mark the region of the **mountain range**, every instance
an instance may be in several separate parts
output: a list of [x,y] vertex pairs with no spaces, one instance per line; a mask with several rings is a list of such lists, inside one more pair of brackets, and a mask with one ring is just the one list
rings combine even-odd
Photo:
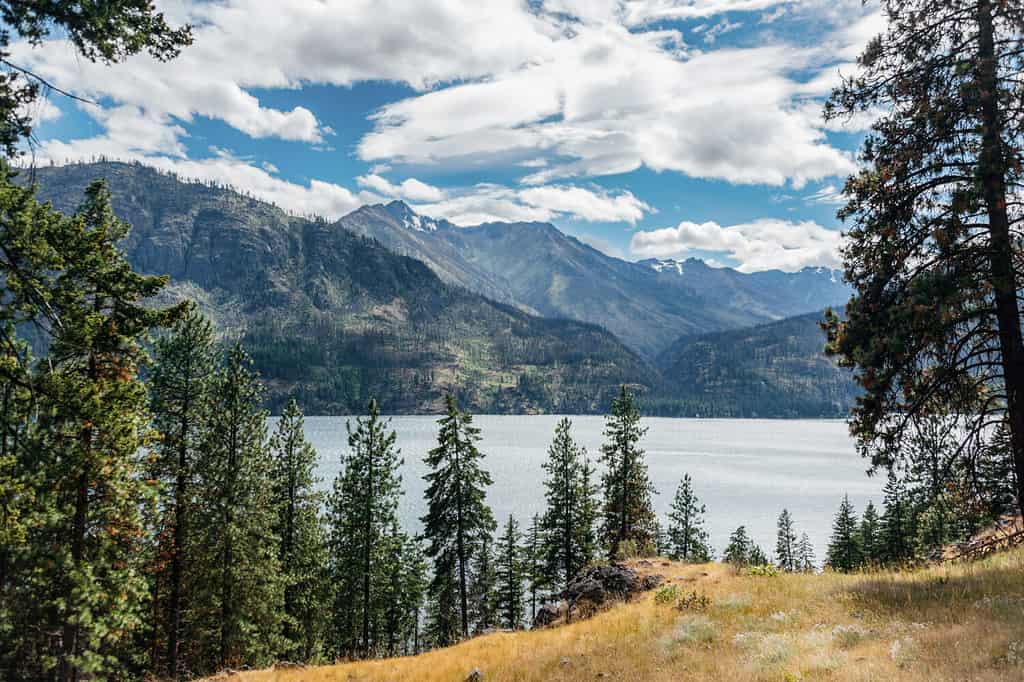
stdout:
[[568,318],[602,325],[645,358],[653,360],[681,336],[754,325],[845,303],[851,291],[832,270],[809,268],[796,273],[769,271],[746,274],[730,268],[712,268],[700,260],[631,262],[609,256],[546,223],[490,223],[464,227],[419,216],[407,204],[397,201],[384,205],[365,206],[338,220],[341,226],[377,240],[392,250],[421,260],[443,279],[543,316]]
[[[268,387],[268,403],[273,410],[294,394],[310,414],[346,414],[360,411],[375,396],[386,413],[436,412],[445,391],[454,389],[467,409],[490,412],[601,412],[621,383],[635,385],[652,413],[716,416],[840,416],[848,407],[853,388],[847,375],[821,356],[822,339],[815,323],[823,306],[844,303],[850,290],[830,271],[742,273],[693,260],[628,262],[607,255],[545,223],[493,223],[464,227],[422,216],[402,202],[364,206],[336,221],[300,218],[226,187],[183,180],[139,164],[100,162],[33,169],[21,177],[37,184],[40,197],[64,211],[74,211],[92,180],[106,177],[116,214],[134,228],[122,246],[133,267],[147,273],[170,275],[167,299],[192,298],[212,320],[223,338],[243,341]],[[704,361],[732,378],[712,381],[695,370],[695,348],[705,349]],[[746,353],[779,358],[770,371],[750,367]],[[828,389],[804,368],[809,362],[824,379],[851,390]],[[775,393],[754,390],[758,381],[777,384]],[[817,310],[784,325],[780,319]],[[795,333],[801,341],[795,345],[784,340]]]

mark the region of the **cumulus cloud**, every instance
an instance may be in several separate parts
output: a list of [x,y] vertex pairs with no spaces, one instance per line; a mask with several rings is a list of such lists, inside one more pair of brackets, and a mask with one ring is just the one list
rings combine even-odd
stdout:
[[396,185],[380,175],[371,173],[372,174],[356,177],[357,183],[369,190],[388,197],[411,201],[441,201],[445,196],[445,192],[439,188],[428,184],[414,178],[409,178]]
[[[830,91],[839,70],[829,49],[778,44],[743,49],[727,48],[686,54],[680,34],[667,30],[634,31],[619,22],[576,24],[569,36],[554,41],[548,56],[485,80],[462,83],[388,104],[374,115],[375,129],[362,138],[357,150],[363,160],[413,164],[471,165],[534,162],[543,154],[551,163],[525,178],[526,183],[544,184],[558,179],[627,173],[640,167],[738,183],[803,186],[807,182],[852,172],[856,168],[852,155],[829,144],[820,112],[820,99]],[[831,38],[840,43],[860,37],[858,31]]]
[[499,221],[522,222],[548,222],[565,218],[593,222],[622,222],[633,224],[653,209],[628,191],[610,192],[573,186],[555,185],[522,189],[484,183],[465,190],[452,192],[442,201],[414,205],[417,211],[436,218],[445,218],[456,224],[467,225]]
[[794,271],[810,266],[841,267],[839,252],[842,236],[839,231],[827,229],[811,221],[796,222],[774,219],[760,219],[752,222],[724,227],[714,222],[696,223],[683,221],[677,227],[639,232],[633,235],[630,246],[632,253],[641,257],[679,257],[696,250],[723,254],[737,263],[737,270],[748,272],[775,269]]

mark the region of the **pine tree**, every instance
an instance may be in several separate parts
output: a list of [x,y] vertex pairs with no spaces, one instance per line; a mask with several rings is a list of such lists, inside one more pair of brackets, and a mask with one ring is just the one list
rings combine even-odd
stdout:
[[155,346],[155,362],[150,379],[150,400],[154,428],[160,437],[155,450],[158,456],[157,475],[163,480],[165,489],[161,505],[167,531],[161,534],[160,554],[170,564],[164,575],[157,574],[158,582],[168,582],[162,591],[168,593],[163,608],[166,653],[165,669],[173,679],[180,673],[179,649],[182,639],[187,639],[185,616],[188,602],[188,585],[197,579],[192,566],[194,534],[190,522],[196,503],[195,485],[197,461],[202,455],[202,446],[207,436],[212,384],[211,379],[218,364],[210,322],[191,309],[176,325],[172,334],[159,339]]
[[778,519],[777,524],[776,565],[784,571],[793,572],[798,570],[799,560],[796,532],[790,515],[787,509],[783,509]]
[[531,624],[536,617],[537,607],[542,593],[548,589],[546,573],[543,558],[544,545],[539,515],[534,515],[526,535],[525,554],[526,577],[530,599],[530,616]]
[[434,563],[434,577],[430,590],[436,604],[450,589],[450,580],[455,577],[457,585],[461,636],[468,639],[470,622],[469,605],[469,563],[495,528],[492,513],[485,501],[486,489],[491,483],[491,477],[481,466],[482,455],[476,445],[480,438],[478,429],[472,425],[472,416],[459,410],[453,395],[445,397],[446,413],[439,422],[438,445],[427,454],[426,463],[430,470],[424,477],[428,485],[425,495],[429,508],[423,520],[425,537],[428,543],[427,553]]
[[541,521],[541,527],[544,546],[546,582],[553,587],[558,586],[564,587],[587,562],[587,548],[592,532],[591,521],[584,512],[589,502],[584,470],[586,454],[585,449],[576,444],[570,433],[571,421],[564,417],[557,424],[553,441],[548,450],[548,459],[544,462],[546,509]]
[[748,564],[755,566],[765,566],[770,564],[768,557],[762,548],[756,544],[752,544],[748,557]]
[[737,569],[741,569],[750,563],[750,556],[753,544],[747,534],[745,526],[741,524],[730,536],[729,543],[723,554],[724,561],[732,565]]
[[994,442],[999,424],[1008,435],[1003,457],[1015,470],[1018,506],[1024,505],[1024,340],[1022,336],[1017,201],[1022,174],[1024,92],[1019,83],[1024,41],[1020,3],[989,0],[884,0],[881,5],[889,20],[885,32],[870,42],[858,62],[859,70],[834,93],[825,114],[830,119],[866,111],[881,112],[863,146],[862,169],[845,184],[849,202],[839,215],[851,223],[844,248],[845,276],[855,289],[843,322],[833,315],[828,322],[830,351],[855,370],[855,377],[866,392],[854,409],[851,426],[860,450],[877,467],[900,465],[920,420],[939,415],[957,419],[958,456],[968,457],[974,440]]
[[523,596],[524,592],[525,573],[523,563],[521,543],[522,539],[515,518],[510,513],[503,535],[499,538],[496,553],[496,559],[498,563],[497,576],[497,609],[503,627],[514,630],[522,627],[524,612]]
[[284,585],[279,558],[279,539],[274,530],[278,519],[272,492],[272,462],[267,444],[266,414],[260,407],[263,389],[251,366],[251,358],[238,344],[228,350],[226,366],[215,374],[209,418],[210,422],[202,455],[197,464],[198,482],[197,544],[204,551],[195,568],[206,577],[197,586],[191,607],[203,624],[196,624],[196,643],[201,652],[198,671],[231,666],[268,664],[279,650]]
[[597,532],[600,510],[599,487],[593,463],[584,453],[580,474],[580,484],[581,496],[578,514],[578,518],[580,561],[581,567],[586,567],[595,561],[600,553],[599,541]]
[[487,535],[483,537],[480,545],[474,553],[472,561],[469,591],[470,618],[474,634],[482,634],[494,629],[498,620],[498,609],[497,576],[491,538]]
[[883,560],[883,547],[879,516],[873,502],[869,501],[862,516],[858,534],[858,538],[864,562],[872,566],[879,566]]
[[648,478],[643,449],[638,448],[638,442],[646,434],[646,428],[640,426],[640,414],[634,402],[634,396],[623,386],[618,397],[613,400],[611,414],[606,419],[604,434],[607,442],[602,447],[601,461],[606,465],[602,478],[603,500],[601,536],[611,558],[620,557],[625,542],[640,552],[653,547],[655,517],[651,503],[652,486]]
[[813,545],[806,533],[803,533],[797,546],[798,566],[797,570],[804,573],[811,573],[815,571],[815,554]]
[[284,649],[280,653],[288,660],[311,660],[320,649],[324,626],[323,598],[327,555],[319,512],[323,496],[315,489],[319,480],[315,475],[317,453],[304,437],[304,416],[293,397],[287,405],[270,440],[273,462],[271,476],[277,519],[274,530],[280,539],[279,560],[284,581],[283,618]]
[[389,546],[391,542],[399,542],[399,538],[387,539],[397,525],[397,509],[401,494],[400,455],[395,445],[396,435],[388,421],[382,420],[376,401],[370,400],[367,417],[357,418],[355,428],[348,424],[348,452],[343,461],[343,468],[336,478],[329,504],[331,574],[335,589],[333,612],[333,650],[337,655],[370,657],[387,645],[378,640],[383,629],[384,595],[388,578],[389,551],[401,551]]
[[[8,211],[12,197],[21,213],[3,221],[4,259],[17,250],[28,259],[18,273],[0,266],[7,306],[2,312],[6,319],[32,319],[49,334],[49,356],[33,374],[20,373],[20,350],[5,350],[6,380],[26,380],[33,397],[31,431],[15,429],[14,463],[31,517],[5,581],[16,583],[16,610],[29,629],[15,633],[0,649],[12,653],[12,678],[68,680],[89,677],[125,677],[138,674],[142,660],[135,644],[150,614],[142,612],[151,593],[144,569],[148,559],[147,520],[153,518],[156,488],[142,450],[149,440],[146,392],[137,372],[145,357],[140,343],[149,330],[169,325],[183,312],[181,307],[166,310],[141,305],[141,301],[159,293],[166,279],[135,274],[117,246],[129,228],[113,216],[105,185],[96,182],[87,189],[85,201],[74,217],[65,218],[35,203],[31,194],[10,190],[0,182],[0,203]],[[45,241],[26,254],[18,240],[6,241],[17,227],[28,227]],[[25,286],[46,297],[41,303],[32,299]],[[22,535],[17,525],[8,530]]]
[[668,530],[669,548],[669,556],[674,560],[695,563],[710,561],[710,550],[708,544],[708,534],[704,527],[705,506],[700,503],[693,490],[690,474],[685,474],[676,492],[669,514],[670,525]]
[[826,557],[826,565],[836,571],[845,572],[853,571],[863,563],[863,556],[858,540],[858,521],[853,507],[847,494],[843,500],[836,514]]
[[892,564],[905,561],[913,557],[913,537],[912,508],[904,488],[894,472],[890,471],[883,493],[884,512],[880,521],[880,532],[881,554],[884,562]]

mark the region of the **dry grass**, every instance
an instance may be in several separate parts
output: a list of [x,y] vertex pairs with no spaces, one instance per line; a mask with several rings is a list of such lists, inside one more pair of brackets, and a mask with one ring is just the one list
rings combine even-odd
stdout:
[[974,564],[944,566],[911,572],[885,572],[857,575],[786,575],[775,577],[738,576],[721,564],[693,566],[655,564],[648,571],[662,573],[685,594],[695,590],[713,600],[708,608],[683,610],[654,603],[653,593],[579,623],[536,632],[501,633],[480,637],[450,648],[413,657],[294,670],[271,670],[242,673],[231,678],[246,682],[389,681],[461,681],[475,667],[490,681],[565,680],[848,680],[855,681],[1024,680],[1024,549],[1017,549]]

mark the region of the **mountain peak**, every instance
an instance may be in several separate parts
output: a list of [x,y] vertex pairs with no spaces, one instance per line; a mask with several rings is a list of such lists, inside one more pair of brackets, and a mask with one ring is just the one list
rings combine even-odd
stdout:
[[443,220],[439,221],[429,217],[419,214],[402,200],[394,200],[383,206],[383,208],[386,212],[408,229],[424,232],[434,232],[440,227],[450,224]]

